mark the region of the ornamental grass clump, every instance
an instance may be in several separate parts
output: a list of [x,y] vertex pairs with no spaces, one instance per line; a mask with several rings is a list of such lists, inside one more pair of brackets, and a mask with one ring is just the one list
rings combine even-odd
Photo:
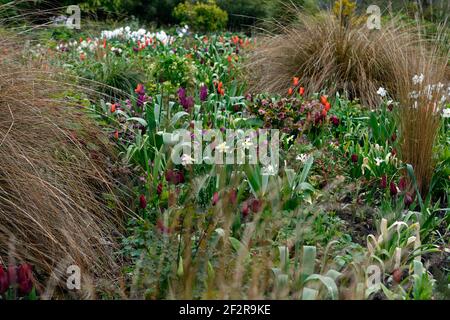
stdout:
[[[45,295],[45,287],[52,273],[59,279],[54,286],[65,288],[66,268],[73,263],[80,267],[85,282],[88,278],[105,277],[111,279],[118,268],[113,253],[116,242],[114,236],[120,229],[120,205],[114,190],[114,181],[109,163],[114,160],[114,154],[106,136],[91,121],[81,107],[71,104],[68,99],[62,98],[69,89],[66,80],[48,66],[32,66],[22,59],[18,39],[2,32],[0,39],[0,105],[3,113],[0,119],[0,265],[7,265],[14,262],[31,264],[36,277],[38,294]],[[82,292],[92,294],[87,284],[83,282]]]
[[397,95],[400,103],[399,114],[400,149],[402,162],[412,165],[419,192],[425,196],[429,191],[430,184],[434,169],[433,148],[441,121],[443,111],[450,100],[450,82],[448,60],[450,53],[442,54],[442,49],[437,47],[425,51],[425,47],[409,61],[416,61],[409,66],[410,72],[396,76],[398,84],[397,89]]
[[332,95],[335,91],[346,92],[352,98],[359,98],[364,104],[374,107],[379,104],[380,100],[376,93],[378,87],[384,87],[390,92],[395,92],[396,82],[396,73],[400,66],[405,66],[404,58],[414,56],[407,53],[416,51],[416,45],[419,40],[412,27],[403,25],[397,18],[384,22],[380,30],[369,30],[365,23],[367,19],[347,19],[345,24],[342,19],[329,12],[324,12],[314,15],[303,14],[298,9],[291,24],[272,23],[273,31],[265,33],[257,40],[258,45],[250,55],[247,65],[249,77],[249,88],[251,92],[266,92],[286,95],[292,78],[295,74],[304,86],[307,95],[325,90]]

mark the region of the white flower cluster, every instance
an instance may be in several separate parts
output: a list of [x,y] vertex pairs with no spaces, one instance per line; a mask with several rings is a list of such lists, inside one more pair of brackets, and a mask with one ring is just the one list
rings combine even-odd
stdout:
[[94,51],[99,45],[98,39],[94,39],[89,41],[83,40],[80,44],[77,49],[77,51],[81,53],[85,51],[84,50]]
[[[409,96],[414,100],[413,108],[418,108],[418,101],[419,97],[426,97],[430,101],[435,101],[433,108],[434,112],[438,112],[443,111],[443,117],[448,117],[449,111],[443,108],[446,103],[448,103],[450,95],[450,84],[445,90],[445,85],[440,82],[436,84],[429,84],[424,87],[420,90],[410,92]],[[418,86],[422,84],[425,78],[426,77],[422,74],[418,75],[414,75],[412,79],[412,83]]]
[[[119,39],[132,40],[135,42],[141,41],[139,42],[145,43],[149,39],[156,39],[160,42],[165,45],[173,43],[175,39],[174,37],[169,35],[163,30],[156,33],[150,32],[145,29],[141,28],[132,32],[131,27],[127,26],[111,30],[103,30],[100,37],[103,39]],[[186,24],[183,28],[177,30],[178,37],[182,37],[188,33],[189,28]]]

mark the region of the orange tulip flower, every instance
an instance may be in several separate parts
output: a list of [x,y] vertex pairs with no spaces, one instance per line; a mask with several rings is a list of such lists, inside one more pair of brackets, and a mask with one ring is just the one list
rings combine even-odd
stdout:
[[327,99],[327,97],[325,96],[321,96],[320,99],[321,103],[324,105],[328,102]]
[[300,87],[299,89],[299,93],[302,97],[303,96],[305,92],[305,88],[304,87]]
[[293,90],[291,86],[288,90],[288,95],[292,95],[293,94]]
[[116,109],[116,105],[115,104],[111,104],[111,105],[110,109],[111,113],[115,113]]
[[325,105],[325,110],[328,111],[330,110],[331,106],[329,102],[326,102]]
[[299,82],[299,78],[297,77],[293,77],[293,84],[294,86],[298,86]]

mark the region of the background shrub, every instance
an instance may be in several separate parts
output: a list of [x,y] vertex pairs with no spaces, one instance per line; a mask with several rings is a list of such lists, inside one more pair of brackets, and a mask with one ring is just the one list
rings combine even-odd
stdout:
[[174,9],[173,16],[182,24],[186,24],[199,31],[217,31],[226,27],[228,19],[228,14],[223,10],[212,0],[208,0],[207,2],[195,2],[193,3],[188,1],[181,3]]

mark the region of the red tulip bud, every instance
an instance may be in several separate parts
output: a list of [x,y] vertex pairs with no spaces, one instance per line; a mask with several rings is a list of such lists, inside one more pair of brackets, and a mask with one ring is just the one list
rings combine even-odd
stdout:
[[147,201],[145,197],[145,195],[140,195],[139,201],[140,203],[140,208],[145,209],[147,205]]
[[18,269],[17,276],[19,287],[19,289],[20,293],[26,295],[30,293],[32,289],[33,285],[32,278],[32,267],[28,264],[21,264]]

